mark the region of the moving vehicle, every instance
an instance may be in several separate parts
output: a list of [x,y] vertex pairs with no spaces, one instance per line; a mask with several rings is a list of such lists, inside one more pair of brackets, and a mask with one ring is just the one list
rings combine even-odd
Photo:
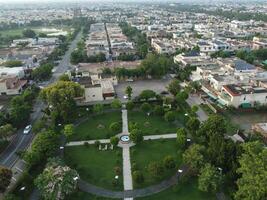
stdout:
[[25,127],[23,133],[24,134],[29,134],[31,132],[32,126],[33,125],[29,125]]

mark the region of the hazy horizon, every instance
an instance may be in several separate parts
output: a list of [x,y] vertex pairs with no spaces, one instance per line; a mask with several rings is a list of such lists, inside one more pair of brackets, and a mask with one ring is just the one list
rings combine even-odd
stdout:
[[[63,2],[70,3],[84,3],[89,2],[97,3],[114,2],[119,2],[123,3],[128,2],[139,2],[137,3],[144,2],[149,2],[154,3],[152,2],[156,2],[158,3],[163,1],[161,0],[45,0],[41,1],[37,0],[10,0],[8,1],[4,0],[0,0],[0,3],[8,4],[13,3],[22,3],[26,4],[31,3],[36,3],[40,4],[45,3],[65,3]],[[237,0],[233,2],[233,1],[227,0],[165,0],[164,4],[165,3],[170,3],[168,2],[177,3],[204,3],[223,2],[232,2],[232,3],[243,2],[247,3],[252,2],[266,2],[267,4],[267,0],[253,0],[255,1],[247,0]]]

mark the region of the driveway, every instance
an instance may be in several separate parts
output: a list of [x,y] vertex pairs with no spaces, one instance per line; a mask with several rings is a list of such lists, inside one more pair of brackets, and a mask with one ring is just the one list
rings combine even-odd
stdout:
[[115,85],[115,90],[119,99],[122,100],[123,100],[123,96],[125,95],[125,90],[127,86],[131,86],[133,88],[133,92],[132,97],[133,98],[137,96],[144,90],[145,90],[149,89],[154,91],[158,94],[159,94],[163,91],[167,91],[166,87],[169,83],[172,80],[169,78],[165,78],[167,79],[162,79],[154,80],[156,79],[148,80],[140,80],[132,82],[125,82],[119,83],[116,87]]

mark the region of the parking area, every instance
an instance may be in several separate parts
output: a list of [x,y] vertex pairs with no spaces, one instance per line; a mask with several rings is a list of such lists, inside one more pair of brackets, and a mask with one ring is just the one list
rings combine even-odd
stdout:
[[125,90],[127,86],[131,86],[133,90],[132,98],[133,98],[139,95],[143,90],[148,90],[146,89],[152,90],[158,94],[159,94],[163,91],[167,91],[166,86],[170,83],[171,79],[169,78],[164,78],[166,79],[161,79],[157,80],[153,79],[154,80],[141,80],[130,82],[125,82],[119,83],[116,87],[115,85],[115,90],[118,98],[121,100],[123,100],[123,96],[125,95]]

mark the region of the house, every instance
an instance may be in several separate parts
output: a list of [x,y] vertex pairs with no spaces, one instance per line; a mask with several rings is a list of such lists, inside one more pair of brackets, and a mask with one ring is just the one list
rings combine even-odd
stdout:
[[1,67],[0,65],[0,78],[7,77],[19,77],[17,78],[21,79],[25,77],[25,71],[23,67],[15,67],[11,68],[7,67]]
[[267,142],[267,123],[265,122],[263,123],[257,123],[252,125],[251,130],[254,132],[261,134],[263,137],[265,142]]
[[221,103],[228,106],[232,106],[237,108],[241,107],[242,108],[249,108],[254,106],[258,104],[262,105],[266,105],[267,103],[267,89],[265,88],[252,85],[247,85],[249,84],[243,85],[230,84],[228,85],[224,85],[221,90],[220,94],[218,97]]
[[174,57],[174,61],[175,63],[179,63],[183,65],[184,67],[187,66],[197,66],[195,67],[202,66],[216,66],[217,64],[216,62],[209,57],[207,56],[202,56],[198,54],[200,53],[193,51],[192,51],[188,53],[183,53],[178,55]]
[[84,97],[83,101],[85,102],[100,101],[104,100],[101,87],[101,84],[94,84],[92,81],[91,77],[79,77],[81,78],[77,78],[76,81],[78,83],[84,88]]
[[27,80],[21,80],[17,77],[3,77],[5,78],[0,78],[0,95],[16,95],[20,94],[26,85],[27,84]]

